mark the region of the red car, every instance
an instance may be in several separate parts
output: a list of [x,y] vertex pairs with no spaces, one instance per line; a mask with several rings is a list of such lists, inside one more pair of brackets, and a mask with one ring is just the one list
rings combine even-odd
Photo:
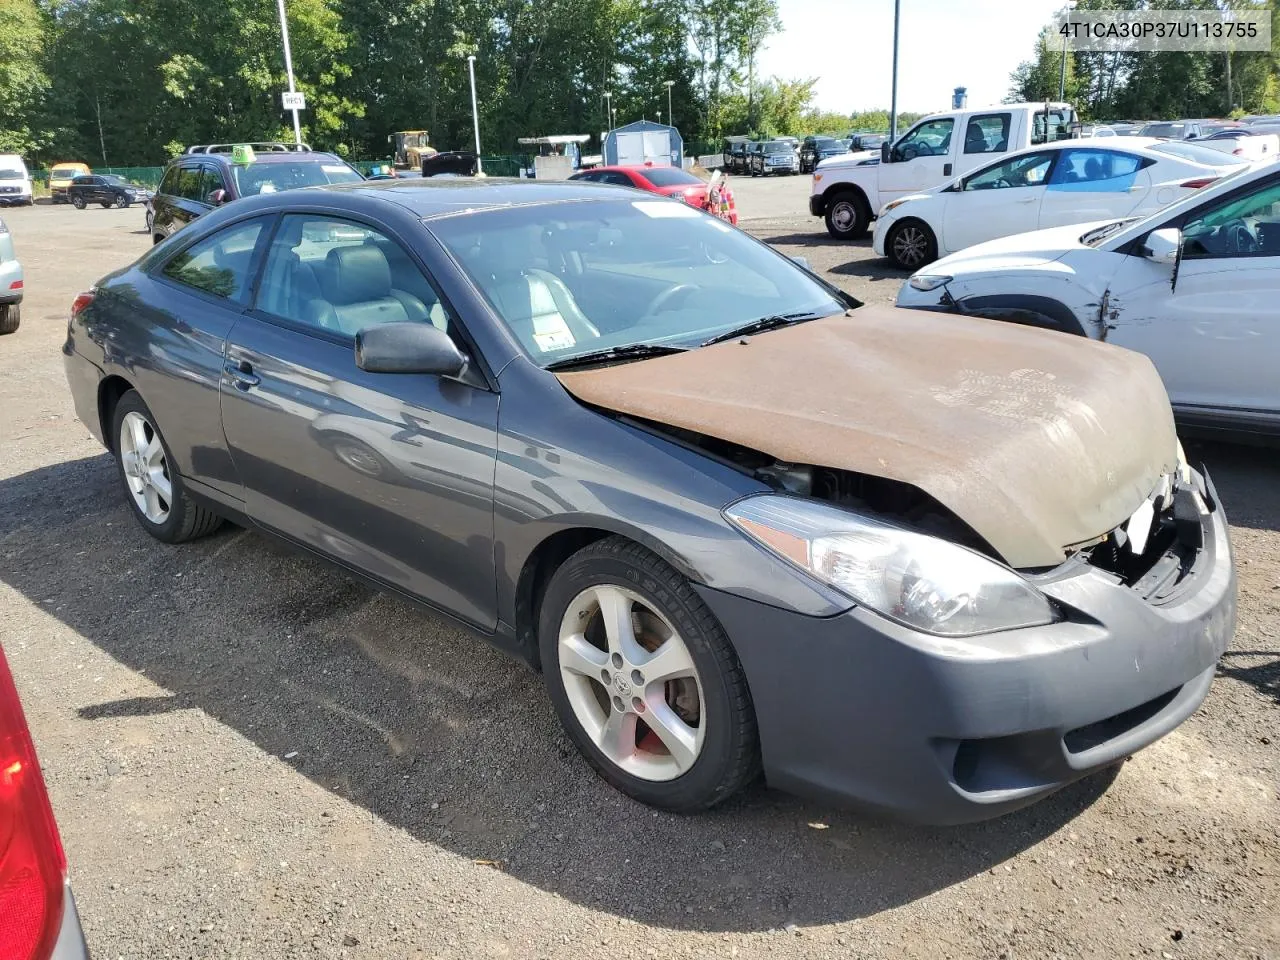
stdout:
[[726,183],[721,179],[713,185],[678,167],[646,165],[642,166],[619,166],[595,167],[573,175],[570,179],[629,186],[666,196],[680,198],[692,205],[721,217],[734,225],[738,224],[738,216],[733,196]]

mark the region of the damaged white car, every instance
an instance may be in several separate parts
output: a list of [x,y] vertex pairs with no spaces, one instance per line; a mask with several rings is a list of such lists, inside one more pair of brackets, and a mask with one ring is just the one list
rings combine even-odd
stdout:
[[1280,435],[1280,379],[1274,374],[1280,351],[1280,166],[1273,162],[1250,165],[1149,217],[1061,227],[1008,237],[975,246],[933,263],[911,277],[899,292],[897,306],[980,316],[1039,326],[1107,341],[1148,355],[1160,373],[1180,424],[1238,434]]

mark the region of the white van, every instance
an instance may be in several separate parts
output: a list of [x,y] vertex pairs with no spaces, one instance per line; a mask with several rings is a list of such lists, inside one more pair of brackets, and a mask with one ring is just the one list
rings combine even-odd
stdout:
[[34,202],[31,176],[22,158],[15,154],[0,154],[0,205],[30,205]]

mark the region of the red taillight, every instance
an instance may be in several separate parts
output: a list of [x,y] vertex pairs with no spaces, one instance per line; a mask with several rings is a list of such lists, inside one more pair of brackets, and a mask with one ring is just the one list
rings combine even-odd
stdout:
[[1199,178],[1181,182],[1181,187],[1189,189],[1199,189],[1217,181],[1215,176],[1211,178]]
[[16,290],[23,289],[24,285],[24,280],[15,280],[10,283],[9,288],[11,290]]
[[64,905],[65,857],[26,722],[7,663],[0,652],[0,960],[45,960],[50,956],[58,936]]
[[95,294],[92,291],[80,293],[74,300],[71,309],[71,316],[75,317],[86,307],[93,301]]

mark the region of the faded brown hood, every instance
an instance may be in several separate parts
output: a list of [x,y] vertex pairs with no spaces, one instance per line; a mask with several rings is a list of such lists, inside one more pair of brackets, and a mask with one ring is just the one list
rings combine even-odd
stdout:
[[729,441],[787,462],[841,469],[903,481],[928,493],[967,523],[1013,567],[1042,567],[1061,563],[1068,548],[1105,534],[1124,522],[1177,462],[1177,441],[1167,395],[1153,366],[1145,356],[1094,342],[995,321],[939,316],[910,310],[867,306],[852,313],[684,353],[558,375],[565,388],[584,403]]

